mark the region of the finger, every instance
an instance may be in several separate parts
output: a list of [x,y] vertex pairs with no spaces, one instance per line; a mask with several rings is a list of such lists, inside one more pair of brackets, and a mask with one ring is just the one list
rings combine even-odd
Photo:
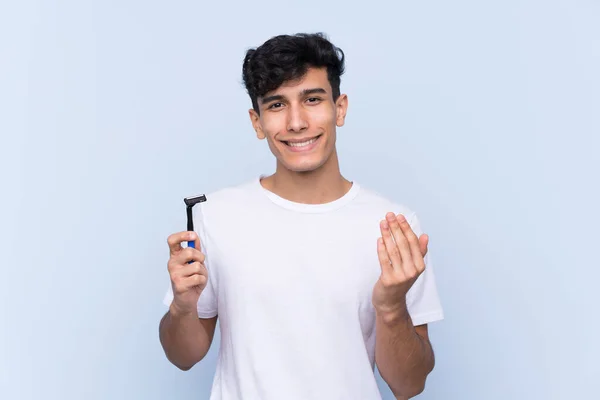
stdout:
[[192,288],[197,287],[201,287],[201,288],[205,287],[208,280],[208,276],[197,274],[195,274],[188,277],[182,278],[178,280],[175,286],[175,292],[180,294],[185,292]]
[[177,264],[180,265],[197,261],[197,262],[204,263],[205,259],[205,255],[199,250],[191,247],[187,247],[182,249],[179,253],[174,256],[173,257]]
[[189,288],[196,287],[205,287],[208,281],[208,277],[205,275],[196,274],[186,278],[186,282],[189,286],[188,285]]
[[380,222],[381,227],[381,231],[383,240],[388,256],[395,271],[402,271],[402,261],[400,253],[392,237],[389,225],[386,219]]
[[[402,267],[405,273],[409,276],[415,273],[415,268],[413,260],[412,253],[408,239],[405,235],[401,226],[400,227],[399,219],[394,213],[388,213],[386,216],[395,242],[400,254],[402,261]],[[401,215],[398,216],[403,218]]]
[[196,274],[203,275],[207,275],[207,271],[205,266],[203,263],[199,262],[194,262],[190,264],[186,264],[176,272],[181,277],[185,278]]
[[397,216],[397,221],[405,237],[407,242],[407,246],[410,250],[412,259],[412,272],[420,273],[424,268],[423,256],[421,252],[420,247],[419,240],[406,219],[402,214]]
[[170,254],[174,255],[178,253],[183,249],[181,245],[182,242],[187,241],[196,240],[198,235],[194,232],[190,232],[186,231],[184,232],[180,232],[170,235],[167,240],[168,245],[170,250]]
[[393,271],[393,267],[389,258],[383,239],[380,237],[377,242],[377,252],[380,264],[382,270],[382,274],[384,275],[388,274]]

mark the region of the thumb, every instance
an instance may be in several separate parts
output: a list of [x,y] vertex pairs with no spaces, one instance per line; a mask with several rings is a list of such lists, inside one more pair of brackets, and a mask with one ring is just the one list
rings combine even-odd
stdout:
[[187,239],[188,247],[192,247],[196,249],[201,251],[201,245],[199,236],[197,232],[195,231],[189,231],[188,234],[189,236],[185,239]]
[[419,237],[419,247],[421,251],[422,256],[425,257],[428,251],[429,237],[427,234],[424,234]]
[[194,246],[197,250],[202,251],[201,245],[200,238],[198,234],[196,234],[196,239],[194,241]]

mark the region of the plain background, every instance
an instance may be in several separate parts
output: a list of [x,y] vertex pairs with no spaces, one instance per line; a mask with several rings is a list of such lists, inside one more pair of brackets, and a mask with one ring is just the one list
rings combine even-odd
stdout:
[[[0,7],[0,88],[1,264],[0,399],[208,399],[219,338],[205,362],[185,374],[168,363],[158,343],[158,323],[166,308],[161,303],[168,284],[166,236],[185,227],[184,196],[208,192],[272,172],[275,164],[266,144],[255,138],[246,112],[251,105],[241,84],[241,63],[245,51],[280,33],[323,31],[347,53],[347,71],[341,83],[350,103],[347,125],[338,131],[343,174],[417,210],[430,238],[446,320],[430,327],[438,361],[421,399],[597,399],[599,319],[598,270],[600,87],[600,6],[597,1],[570,0],[302,2],[90,1],[4,1]],[[385,399],[393,398],[382,383]]]

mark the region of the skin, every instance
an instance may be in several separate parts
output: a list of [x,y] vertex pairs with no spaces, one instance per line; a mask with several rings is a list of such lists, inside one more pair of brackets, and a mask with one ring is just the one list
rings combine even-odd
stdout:
[[[189,370],[207,354],[213,339],[216,325],[217,317],[206,319],[198,318],[196,307],[199,297],[207,284],[208,274],[204,263],[205,257],[201,250],[201,244],[196,232],[179,232],[169,236],[167,240],[169,249],[168,269],[174,297],[169,309],[160,321],[159,328],[159,338],[167,359],[182,370]],[[189,240],[195,241],[195,248],[184,248],[180,244]]]
[[[280,196],[296,202],[314,204],[332,201],[341,196],[350,189],[352,184],[340,174],[339,162],[335,144],[336,140],[336,128],[344,125],[349,100],[345,94],[340,95],[335,102],[332,96],[332,90],[327,78],[326,69],[309,69],[305,76],[296,81],[285,83],[276,90],[266,94],[258,100],[260,110],[249,109],[250,120],[259,140],[266,140],[276,160],[276,173],[261,180],[264,187]],[[310,138],[321,135],[316,148],[309,152],[300,153],[291,151],[282,141]]]
[[[309,68],[306,74],[298,80],[285,83],[275,90],[258,99],[259,109],[247,111],[258,140],[265,140],[276,160],[276,172],[260,181],[264,188],[282,197],[299,203],[318,204],[332,201],[341,197],[351,188],[352,183],[341,175],[336,147],[337,128],[344,125],[348,107],[348,97],[344,93],[334,100],[325,68]],[[427,325],[413,326],[406,305],[406,294],[425,267],[423,257],[427,254],[428,235],[416,236],[403,215],[389,213],[382,217],[380,225],[381,235],[374,248],[378,255],[381,267],[381,275],[373,290],[373,303],[376,313],[376,362],[382,376],[398,399],[408,399],[422,392],[427,376],[434,366],[434,355],[428,335]],[[196,242],[196,249],[183,249],[180,242],[198,239],[194,232],[178,232],[168,238],[170,252],[169,271],[174,291],[174,299],[170,309],[160,322],[161,341],[169,360],[182,369],[187,370],[202,359],[208,351],[214,335],[216,318],[198,320],[195,306],[206,283],[207,275],[200,243]],[[301,152],[292,151],[286,141],[301,141],[319,136],[314,149]]]
[[391,212],[379,223],[382,235],[377,242],[377,252],[382,272],[373,290],[373,303],[376,313],[376,362],[382,377],[390,387],[397,399],[408,399],[417,395],[424,390],[427,377],[434,367],[435,359],[426,324],[414,326],[407,309],[406,300],[407,292],[425,269],[424,258],[427,252],[429,238],[425,233],[417,238],[403,214],[395,215]]

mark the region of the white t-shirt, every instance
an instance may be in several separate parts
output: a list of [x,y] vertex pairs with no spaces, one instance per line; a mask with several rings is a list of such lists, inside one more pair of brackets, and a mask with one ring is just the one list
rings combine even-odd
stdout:
[[[208,284],[199,299],[197,310],[200,318],[219,317],[221,344],[210,400],[351,400],[381,400],[374,373],[375,319],[371,293],[381,272],[377,254],[377,238],[381,235],[379,224],[387,212],[403,213],[418,236],[422,233],[418,218],[412,211],[354,183],[344,196],[330,203],[315,205],[295,203],[282,198],[262,187],[260,178],[208,194],[207,201],[194,206],[195,231],[199,234],[209,276]],[[414,326],[443,319],[443,312],[438,296],[429,253],[426,257],[427,267],[406,296],[408,308]],[[170,287],[164,299],[165,305],[170,305],[173,297]]]

